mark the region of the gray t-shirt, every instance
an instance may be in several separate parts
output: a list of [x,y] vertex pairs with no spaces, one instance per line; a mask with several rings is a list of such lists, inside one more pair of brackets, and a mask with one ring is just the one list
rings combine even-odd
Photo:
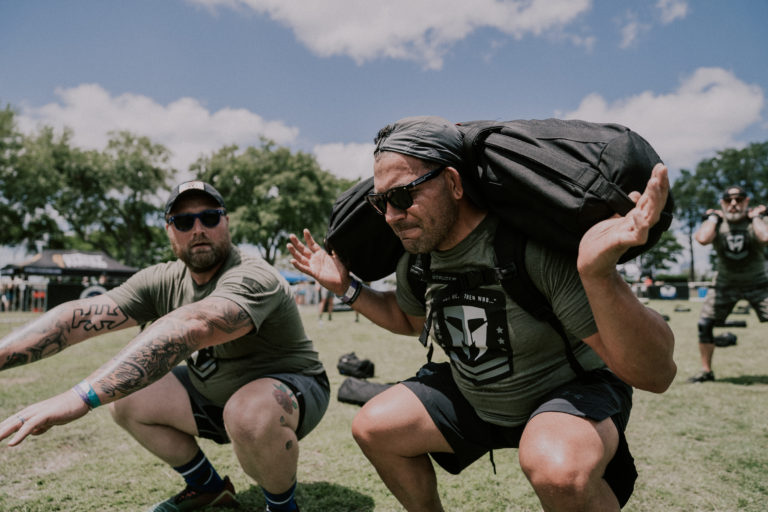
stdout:
[[[454,378],[460,390],[484,420],[501,425],[512,426],[524,423],[546,393],[576,377],[567,360],[562,339],[548,323],[536,320],[507,296],[500,283],[447,295],[442,284],[429,283],[426,293],[427,310],[433,313],[430,335],[449,355]],[[572,257],[551,251],[530,240],[526,250],[526,268],[532,280],[549,301],[568,334],[576,357],[586,370],[604,367],[604,363],[594,351],[580,340],[598,331]],[[498,220],[490,215],[463,241],[450,250],[431,252],[431,271],[462,272],[494,266],[493,240]],[[399,305],[406,313],[416,316],[425,316],[425,309],[411,291],[407,280],[408,256],[404,255],[397,268],[397,297]]]
[[306,334],[288,283],[274,268],[261,258],[242,255],[233,245],[225,263],[211,281],[199,287],[191,277],[185,264],[180,261],[162,263],[141,270],[120,286],[106,292],[128,316],[140,323],[151,322],[184,305],[196,302],[207,297],[219,297],[228,299],[239,305],[250,317],[254,325],[254,330],[241,338],[196,352],[187,362],[193,384],[204,396],[221,405],[238,389],[248,382],[266,374],[284,372],[312,375],[322,373],[323,367],[311,341]]

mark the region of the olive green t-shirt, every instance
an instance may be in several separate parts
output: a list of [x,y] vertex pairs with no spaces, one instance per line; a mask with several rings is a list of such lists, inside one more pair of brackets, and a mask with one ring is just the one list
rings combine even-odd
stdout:
[[[542,397],[556,387],[575,378],[575,373],[567,361],[562,338],[548,323],[536,320],[507,296],[499,283],[457,293],[441,293],[445,286],[430,282],[426,292],[427,311],[432,312],[431,337],[449,356],[454,379],[462,393],[483,419],[495,424],[510,426],[523,424],[539,404]],[[580,340],[598,332],[573,258],[547,249],[531,240],[526,247],[526,268],[532,280],[549,301],[569,336],[574,353],[585,370],[605,367],[604,363],[591,348]],[[431,271],[462,272],[494,266],[493,241],[498,219],[490,215],[463,241],[450,250],[431,252]],[[404,312],[416,316],[425,316],[425,309],[411,291],[407,281],[408,255],[404,255],[397,268],[397,300]]]
[[768,275],[765,268],[765,257],[763,251],[763,245],[756,237],[751,219],[745,217],[742,221],[733,223],[723,220],[720,224],[713,245],[718,257],[717,285],[752,285],[759,286],[768,284]]
[[221,405],[238,389],[248,382],[267,374],[287,372],[314,375],[322,372],[323,368],[312,342],[306,334],[288,283],[274,268],[261,258],[243,255],[233,246],[223,266],[209,282],[198,286],[191,277],[186,265],[180,260],[155,265],[139,271],[120,286],[106,292],[129,317],[140,323],[151,322],[184,305],[196,302],[207,297],[221,297],[232,301],[241,307],[251,319],[255,328],[248,334],[235,340],[196,352],[187,362],[193,384],[204,396]]

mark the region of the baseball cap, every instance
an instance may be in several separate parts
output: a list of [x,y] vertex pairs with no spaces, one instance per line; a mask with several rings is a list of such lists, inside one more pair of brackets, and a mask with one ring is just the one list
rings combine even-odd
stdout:
[[734,197],[740,197],[747,198],[747,193],[742,187],[737,185],[734,185],[727,188],[723,193],[721,197],[724,201]]
[[165,206],[165,214],[168,215],[171,211],[177,199],[185,193],[194,192],[201,192],[207,194],[217,202],[221,207],[225,207],[224,201],[220,193],[211,185],[205,182],[196,180],[182,183],[173,188]]

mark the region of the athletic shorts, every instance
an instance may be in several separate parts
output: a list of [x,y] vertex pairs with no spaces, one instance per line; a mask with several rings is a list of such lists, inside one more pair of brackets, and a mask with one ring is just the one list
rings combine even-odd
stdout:
[[[444,469],[450,473],[458,474],[480,457],[494,449],[517,448],[525,426],[505,427],[492,424],[481,419],[459,390],[453,379],[449,363],[429,363],[420,369],[416,376],[401,383],[416,394],[455,453],[430,453],[431,457]],[[611,417],[619,433],[619,446],[603,477],[611,487],[623,507],[632,493],[637,475],[636,469],[624,435],[632,404],[632,388],[620,380],[606,368],[587,372],[583,378],[574,380],[554,390],[545,397],[529,419],[542,412],[561,412],[598,421]]]
[[708,292],[700,314],[700,319],[711,319],[717,322],[724,322],[733,309],[737,302],[742,299],[746,299],[754,309],[760,321],[764,322],[768,321],[768,285],[763,284],[758,286],[729,286],[721,285],[710,288]]
[[[293,391],[299,404],[299,420],[296,432],[298,439],[302,439],[315,428],[323,416],[328,406],[330,398],[330,386],[327,376],[325,372],[317,375],[306,375],[294,373],[280,373],[264,375],[264,378],[273,378],[283,383]],[[215,404],[206,398],[194,387],[188,374],[188,369],[186,365],[180,365],[173,368],[172,372],[178,378],[188,393],[199,436],[205,438],[210,439],[220,444],[226,444],[230,442],[223,423],[223,408]]]

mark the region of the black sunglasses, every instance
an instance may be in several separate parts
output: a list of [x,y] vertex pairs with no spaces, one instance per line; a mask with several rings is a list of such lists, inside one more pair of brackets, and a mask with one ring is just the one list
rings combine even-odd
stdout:
[[195,223],[196,219],[200,219],[202,225],[207,228],[212,228],[218,225],[222,216],[226,215],[226,211],[222,209],[209,209],[198,213],[192,214],[191,213],[185,214],[174,215],[169,218],[168,223],[173,224],[178,231],[186,232],[192,229]]
[[431,170],[407,185],[395,187],[381,193],[369,193],[366,197],[367,202],[380,214],[385,216],[388,202],[400,210],[405,210],[413,205],[413,199],[410,190],[421,184],[438,176],[445,168],[445,166]]

